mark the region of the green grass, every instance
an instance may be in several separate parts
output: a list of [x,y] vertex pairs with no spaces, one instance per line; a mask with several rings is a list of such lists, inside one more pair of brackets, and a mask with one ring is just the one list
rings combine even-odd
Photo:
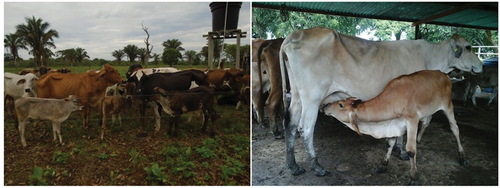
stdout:
[[[50,122],[45,121],[34,127],[32,121],[27,125],[25,134],[28,147],[22,148],[15,119],[6,114],[4,121],[5,185],[12,179],[13,185],[41,184],[54,185],[206,185],[250,185],[250,126],[248,110],[234,110],[234,106],[215,106],[217,113],[222,116],[216,123],[216,136],[211,138],[209,132],[201,132],[202,116],[194,116],[192,123],[186,123],[188,115],[181,116],[178,138],[167,134],[169,118],[166,114],[162,112],[161,131],[155,134],[153,113],[151,108],[147,110],[148,121],[144,124],[140,122],[137,104],[125,110],[122,116],[123,125],[121,129],[117,120],[113,126],[116,131],[106,131],[104,142],[100,140],[100,126],[97,122],[99,118],[94,108],[91,112],[89,129],[82,129],[82,118],[80,112],[73,112],[67,120],[62,123],[62,137],[65,145],[61,145],[56,142],[52,142],[52,130]],[[34,179],[34,166],[38,166],[56,177],[44,176],[40,179],[38,175]],[[158,164],[158,169],[164,168],[158,176],[149,174],[144,168],[153,168],[154,163]],[[111,120],[108,119],[108,130],[111,130]],[[208,130],[212,127],[210,122]]]

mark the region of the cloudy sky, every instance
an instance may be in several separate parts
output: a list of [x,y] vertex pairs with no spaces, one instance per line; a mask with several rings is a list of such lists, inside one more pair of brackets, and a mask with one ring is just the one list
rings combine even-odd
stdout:
[[[142,30],[141,23],[147,28],[150,35],[149,43],[154,46],[153,53],[162,53],[164,47],[160,44],[169,39],[177,39],[181,41],[183,49],[199,51],[208,42],[202,36],[212,30],[212,14],[209,6],[210,2],[152,2],[146,3],[124,2],[110,2],[106,3],[94,2],[4,2],[4,34],[15,33],[15,26],[26,23],[25,18],[33,16],[51,24],[50,28],[59,31],[59,38],[53,39],[57,48],[53,52],[66,49],[81,47],[87,51],[91,59],[98,58],[113,60],[111,53],[116,50],[121,49],[129,44],[134,44],[139,47],[145,47],[144,40],[147,34]],[[246,38],[242,38],[241,45],[251,44],[250,2],[243,2],[240,11],[238,28],[248,33]],[[24,59],[31,58],[27,50],[20,50],[19,54]],[[228,39],[225,43],[236,44],[236,39]]]

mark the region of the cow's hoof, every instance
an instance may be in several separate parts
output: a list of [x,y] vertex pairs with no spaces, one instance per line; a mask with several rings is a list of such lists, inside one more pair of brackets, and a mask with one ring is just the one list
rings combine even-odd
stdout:
[[318,177],[322,177],[330,174],[330,172],[324,169],[323,169],[319,171],[314,172],[316,173],[314,174]]
[[402,153],[401,154],[400,152],[399,157],[401,160],[406,160],[404,161],[410,160],[410,158],[406,152]]
[[383,173],[387,171],[387,166],[381,165],[380,165],[373,171],[376,173]]
[[306,172],[305,169],[304,169],[300,167],[298,167],[298,168],[292,171],[292,175],[295,176],[300,175]]
[[275,132],[273,133],[275,138],[275,139],[279,140],[277,139],[283,139],[284,138],[284,134],[279,132]]
[[419,184],[418,180],[411,180],[409,184],[409,185],[418,186]]

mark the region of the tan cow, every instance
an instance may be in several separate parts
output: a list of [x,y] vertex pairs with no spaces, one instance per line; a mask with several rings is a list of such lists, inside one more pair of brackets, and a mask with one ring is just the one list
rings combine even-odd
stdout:
[[88,116],[90,112],[90,107],[97,107],[100,103],[100,98],[104,97],[106,88],[116,83],[122,83],[122,79],[117,70],[107,63],[103,69],[98,72],[88,72],[81,74],[48,74],[40,79],[36,82],[38,97],[43,98],[55,98],[60,99],[68,97],[70,95],[74,95],[79,96],[83,106],[84,106],[83,115],[84,120],[83,123],[84,128],[88,128],[89,121]]
[[[278,125],[277,117],[283,115],[279,112],[283,112],[282,93],[282,88],[281,75],[279,61],[279,53],[281,45],[284,39],[280,37],[279,39],[269,40],[265,41],[260,47],[258,51],[258,68],[263,68],[269,79],[269,83],[271,84],[269,95],[265,103],[267,110],[271,132],[272,132],[277,140],[283,138],[283,128],[281,124]],[[259,74],[259,85],[263,85],[262,74]],[[258,70],[259,73],[264,71]]]
[[[422,70],[438,70],[446,73],[451,71],[454,67],[465,71],[482,72],[482,63],[471,50],[471,44],[462,37],[456,34],[446,41],[434,44],[422,40],[386,41],[370,41],[347,35],[341,34],[334,30],[323,28],[313,28],[304,30],[299,30],[292,33],[286,38],[281,47],[280,56],[280,65],[282,75],[287,72],[288,76],[282,76],[283,94],[285,95],[287,86],[284,81],[289,78],[291,97],[290,105],[285,99],[285,116],[287,164],[293,175],[303,174],[305,170],[296,164],[294,152],[295,135],[299,130],[303,138],[310,166],[317,176],[324,176],[329,172],[319,164],[316,155],[313,142],[314,128],[316,123],[318,111],[321,105],[341,99],[340,93],[345,93],[363,100],[371,99],[381,93],[387,83],[392,79],[404,74],[408,74]],[[429,117],[420,119],[426,121]]]
[[[376,170],[381,172],[386,170],[389,160],[390,154],[397,138],[406,134],[408,138],[407,140],[406,149],[410,157],[411,164],[411,168],[410,172],[411,180],[410,184],[414,185],[418,184],[418,178],[416,162],[417,148],[417,141],[420,142],[423,133],[428,125],[423,123],[417,138],[417,132],[419,128],[419,120],[432,115],[436,112],[442,110],[449,120],[450,127],[457,141],[460,164],[464,166],[467,164],[464,150],[461,144],[459,136],[459,129],[455,121],[453,104],[451,98],[451,81],[447,75],[439,71],[422,70],[411,74],[398,77],[390,81],[385,88],[383,92],[376,97],[367,101],[362,101],[353,97],[326,105],[323,109],[326,115],[334,116],[359,134],[367,134],[377,138],[389,138],[389,153]],[[403,122],[399,124],[392,124],[387,122],[393,120]]]

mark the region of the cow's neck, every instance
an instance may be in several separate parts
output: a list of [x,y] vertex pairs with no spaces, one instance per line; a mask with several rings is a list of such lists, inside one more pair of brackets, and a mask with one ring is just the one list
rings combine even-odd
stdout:
[[427,42],[426,41],[426,45],[421,48],[423,52],[422,54],[423,58],[425,61],[425,66],[426,70],[438,70],[442,72],[447,73],[451,71],[452,69],[449,64],[448,57],[449,59],[449,52],[450,48],[449,41],[450,40],[439,43],[435,43],[435,44]]

